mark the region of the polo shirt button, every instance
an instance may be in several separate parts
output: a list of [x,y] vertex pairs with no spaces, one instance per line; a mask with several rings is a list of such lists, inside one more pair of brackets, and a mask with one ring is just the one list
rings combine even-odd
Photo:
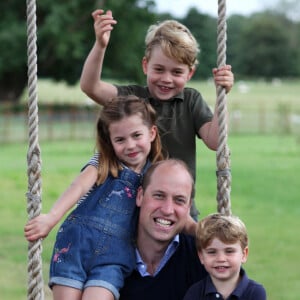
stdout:
[[220,298],[220,296],[217,292],[216,297],[216,298]]

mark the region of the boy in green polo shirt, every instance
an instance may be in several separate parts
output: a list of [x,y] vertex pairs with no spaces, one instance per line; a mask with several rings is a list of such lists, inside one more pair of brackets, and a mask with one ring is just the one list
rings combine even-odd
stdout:
[[[147,99],[157,111],[159,132],[165,152],[171,157],[182,159],[186,162],[195,178],[196,172],[196,137],[201,138],[208,148],[216,151],[218,144],[218,115],[212,113],[209,107],[197,90],[185,87],[188,81],[192,78],[198,62],[197,57],[199,50],[198,43],[187,27],[174,20],[167,20],[149,27],[145,40],[146,46],[145,55],[142,60],[142,67],[147,79],[147,86],[141,86],[136,85],[120,86],[111,84],[102,80],[101,76],[105,53],[109,42],[111,31],[116,23],[111,11],[104,12],[104,10],[98,9],[92,13],[96,38],[95,43],[85,62],[80,80],[81,88],[89,97],[99,104],[103,105],[105,101],[118,95],[127,95],[132,94]],[[228,93],[233,85],[234,77],[229,64],[217,69],[213,69],[213,74],[216,85],[222,85]],[[196,221],[198,213],[194,201],[192,202],[191,215]]]

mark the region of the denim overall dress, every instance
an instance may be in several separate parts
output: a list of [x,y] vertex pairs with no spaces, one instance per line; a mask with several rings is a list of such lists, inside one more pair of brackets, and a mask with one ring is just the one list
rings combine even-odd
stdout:
[[92,286],[104,287],[112,292],[117,300],[119,297],[119,291],[124,282],[124,278],[130,274],[135,266],[134,240],[136,231],[137,211],[135,202],[137,190],[141,183],[142,176],[150,164],[148,162],[144,167],[142,173],[138,174],[126,167],[119,171],[118,178],[108,177],[106,181],[101,185],[94,188],[85,200],[74,209],[63,223],[58,231],[50,265],[50,275],[49,286],[51,287],[55,284],[68,286],[82,290],[87,287]]

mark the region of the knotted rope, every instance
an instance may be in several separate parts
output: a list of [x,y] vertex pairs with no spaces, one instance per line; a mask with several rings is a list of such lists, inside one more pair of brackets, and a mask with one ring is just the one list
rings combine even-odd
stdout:
[[[29,142],[29,146],[27,154],[27,167],[28,184],[27,201],[27,211],[29,219],[30,219],[40,214],[41,208],[41,171],[40,150],[38,142],[38,122],[37,89],[37,69],[36,22],[36,4],[34,0],[27,0],[27,45],[28,67],[28,92],[29,96],[28,105],[28,112]],[[28,286],[27,299],[38,300],[44,300],[44,295],[43,289],[42,262],[41,257],[42,247],[41,240],[34,242],[29,242],[28,247]]]
[[[227,118],[226,95],[226,89],[220,86],[217,86],[217,109],[219,125],[218,147],[216,156],[217,166],[217,194],[218,212],[222,213],[226,215],[231,215],[230,193],[231,189],[230,153],[230,151],[227,145]],[[227,35],[226,31],[227,27],[226,22],[226,0],[218,0],[218,16],[217,39],[217,66],[220,67],[226,65],[226,43]]]

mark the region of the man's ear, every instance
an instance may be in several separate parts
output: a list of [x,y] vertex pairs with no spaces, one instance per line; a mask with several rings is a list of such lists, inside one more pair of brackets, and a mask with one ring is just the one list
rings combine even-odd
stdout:
[[143,57],[142,62],[142,68],[145,75],[147,74],[148,62],[146,58],[147,57]]
[[143,199],[143,188],[140,186],[138,189],[136,199],[136,206],[139,207],[140,207]]

